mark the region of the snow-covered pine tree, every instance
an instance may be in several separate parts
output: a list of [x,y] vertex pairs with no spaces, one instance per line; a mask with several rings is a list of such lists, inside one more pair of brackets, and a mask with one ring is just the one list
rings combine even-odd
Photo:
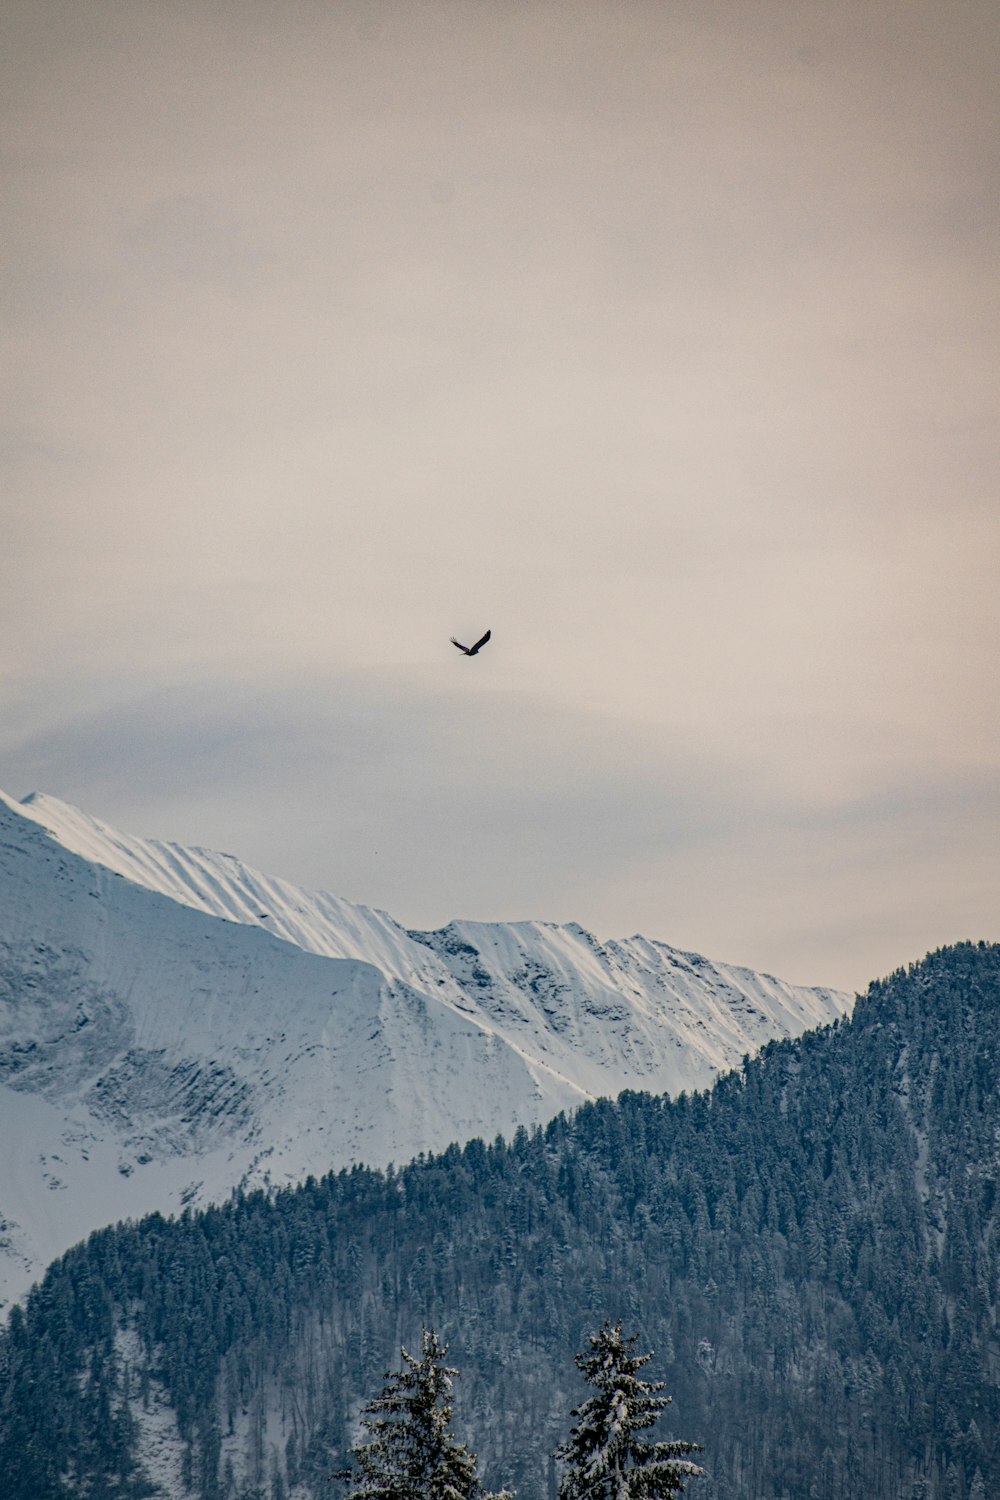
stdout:
[[637,1355],[632,1351],[639,1338],[622,1336],[621,1323],[607,1323],[590,1340],[590,1350],[576,1356],[577,1365],[595,1393],[571,1414],[577,1419],[567,1442],[555,1455],[566,1465],[559,1491],[559,1500],[665,1500],[682,1492],[686,1479],[703,1474],[703,1470],[684,1456],[700,1449],[688,1442],[647,1442],[636,1435],[654,1425],[670,1399],[659,1395],[665,1383],[641,1381],[637,1372],[650,1361],[652,1354]]
[[387,1373],[382,1393],[365,1409],[361,1419],[368,1441],[351,1450],[356,1464],[349,1478],[351,1500],[512,1500],[503,1492],[497,1496],[482,1495],[478,1478],[476,1457],[450,1433],[452,1381],[457,1371],[446,1366],[447,1345],[442,1345],[433,1329],[422,1330],[422,1358],[417,1359],[402,1348],[403,1371]]

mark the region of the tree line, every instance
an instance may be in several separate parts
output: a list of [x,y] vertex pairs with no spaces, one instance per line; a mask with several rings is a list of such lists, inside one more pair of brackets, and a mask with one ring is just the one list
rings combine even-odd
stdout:
[[358,1166],[286,1191],[250,1193],[206,1212],[148,1218],[99,1232],[55,1263],[0,1336],[0,1467],[8,1500],[68,1500],[71,1495],[138,1497],[150,1491],[139,1437],[158,1400],[170,1401],[183,1451],[185,1481],[196,1500],[326,1500],[332,1468],[348,1468],[360,1410],[401,1348],[420,1348],[421,1328],[447,1329],[451,1356],[462,1371],[454,1412],[474,1443],[485,1487],[516,1489],[521,1500],[555,1500],[559,1481],[550,1457],[565,1440],[565,1414],[573,1405],[573,1356],[607,1320],[643,1330],[674,1400],[665,1419],[704,1450],[698,1500],[983,1500],[1000,1492],[1000,1218],[997,1201],[1000,1088],[1000,947],[962,943],[871,986],[850,1020],[767,1049],[707,1092],[672,1100],[629,1092],[505,1141],[475,1141],[382,1173]]

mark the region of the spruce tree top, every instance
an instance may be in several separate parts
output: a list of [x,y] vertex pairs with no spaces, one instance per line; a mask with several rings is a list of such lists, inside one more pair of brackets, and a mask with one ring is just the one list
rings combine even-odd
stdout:
[[475,1455],[455,1439],[449,1429],[452,1415],[451,1386],[457,1371],[445,1365],[447,1346],[441,1343],[433,1329],[422,1330],[422,1354],[419,1360],[402,1348],[403,1371],[387,1372],[382,1393],[365,1410],[360,1420],[369,1440],[352,1450],[356,1466],[349,1477],[351,1500],[474,1500],[481,1495]]
[[655,1424],[670,1399],[660,1395],[665,1383],[642,1381],[638,1373],[653,1356],[633,1353],[638,1337],[623,1337],[620,1321],[613,1325],[608,1321],[590,1340],[590,1350],[576,1356],[576,1364],[595,1391],[572,1415],[577,1419],[567,1443],[555,1455],[567,1465],[559,1492],[560,1500],[663,1500],[681,1493],[686,1479],[704,1473],[684,1455],[698,1451],[697,1445],[679,1441],[651,1443],[636,1436]]

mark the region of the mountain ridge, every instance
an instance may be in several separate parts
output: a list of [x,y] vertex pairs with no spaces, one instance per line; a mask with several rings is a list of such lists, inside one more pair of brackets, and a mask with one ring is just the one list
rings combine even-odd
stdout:
[[576,924],[454,922],[434,932],[408,932],[387,914],[256,872],[229,855],[134,838],[44,794],[20,803],[0,793],[0,1132],[11,1145],[0,1168],[0,1296],[19,1296],[44,1264],[90,1230],[121,1217],[224,1200],[235,1187],[288,1183],[360,1160],[379,1166],[477,1136],[504,1135],[625,1087],[670,1092],[702,1087],[768,1040],[826,1023],[849,1009],[850,998],[831,990],[802,988],[640,938],[603,944]]

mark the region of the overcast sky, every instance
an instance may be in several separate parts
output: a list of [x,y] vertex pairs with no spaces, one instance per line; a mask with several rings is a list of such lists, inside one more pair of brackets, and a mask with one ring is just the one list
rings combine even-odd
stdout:
[[[799,981],[856,987],[946,941],[1000,937],[1000,500],[997,492],[1000,16],[994,0],[404,0],[114,0],[5,0],[0,29],[5,337],[0,558],[0,788],[49,791],[135,833],[226,849],[263,868],[433,927],[453,918],[578,920],[604,938],[640,933]],[[495,639],[472,661],[448,644],[489,627]]]

